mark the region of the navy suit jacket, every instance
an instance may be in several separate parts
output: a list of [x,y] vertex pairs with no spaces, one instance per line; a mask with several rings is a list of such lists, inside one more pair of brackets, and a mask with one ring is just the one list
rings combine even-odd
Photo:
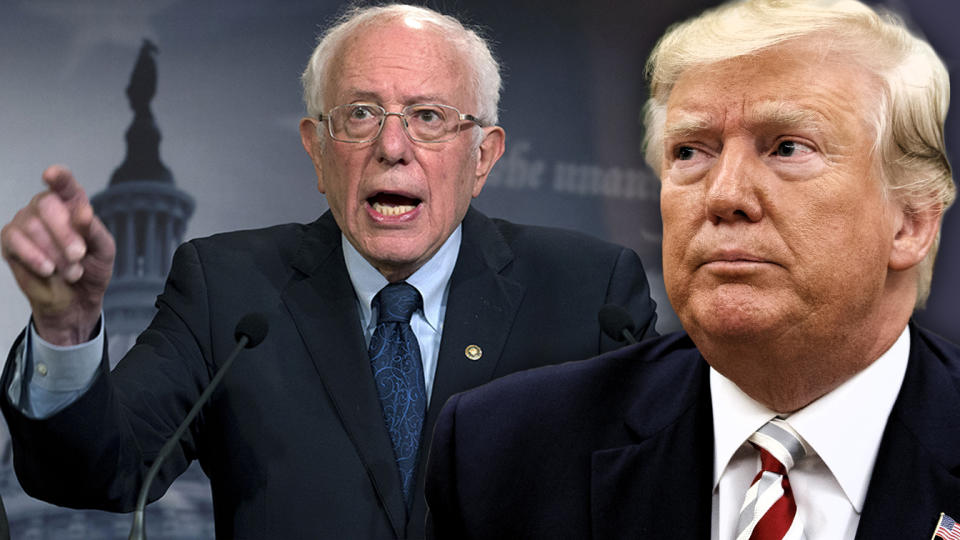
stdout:
[[[357,301],[343,261],[340,231],[329,213],[309,225],[290,224],[256,231],[237,232],[187,242],[178,251],[154,321],[111,374],[105,357],[93,387],[75,403],[45,421],[31,421],[12,408],[3,392],[3,411],[11,428],[16,472],[28,494],[60,505],[130,511],[148,466],[234,346],[233,327],[245,312],[266,312],[271,330],[263,343],[241,355],[159,474],[149,496],[154,500],[196,458],[212,481],[217,538],[422,538],[426,508],[421,494],[408,511],[371,372],[357,310]],[[421,448],[424,457],[438,411],[449,396],[511,372],[556,361],[586,358],[617,345],[601,334],[596,313],[605,302],[624,305],[641,326],[656,316],[639,258],[632,251],[574,233],[509,224],[470,210],[463,223],[462,245],[452,277],[436,375]],[[468,345],[479,345],[483,357],[474,361],[463,354]],[[8,362],[2,388],[9,387],[12,362]],[[417,489],[424,490],[422,466]]]
[[[714,447],[708,366],[684,332],[646,341],[594,359],[519,373],[452,397],[438,419],[427,471],[428,535],[438,539],[550,538],[563,539],[684,538],[710,540]],[[941,511],[957,519],[960,512],[960,348],[911,325],[911,350],[905,380],[885,428],[856,538],[930,539]]]

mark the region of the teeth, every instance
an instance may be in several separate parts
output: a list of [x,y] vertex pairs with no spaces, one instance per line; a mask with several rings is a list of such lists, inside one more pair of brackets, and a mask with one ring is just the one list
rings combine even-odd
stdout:
[[372,205],[375,211],[385,216],[397,216],[411,211],[416,207],[413,205],[386,205],[379,202],[374,202]]

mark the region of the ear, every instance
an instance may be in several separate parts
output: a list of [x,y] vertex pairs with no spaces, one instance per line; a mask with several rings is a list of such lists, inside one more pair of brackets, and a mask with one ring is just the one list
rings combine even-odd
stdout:
[[901,215],[897,217],[902,220],[894,237],[889,264],[889,269],[897,271],[906,270],[920,263],[927,255],[937,236],[943,211],[942,204],[936,204],[918,211],[907,209],[900,209]]
[[505,147],[505,131],[499,126],[484,127],[484,137],[477,149],[476,172],[475,170],[476,179],[474,184],[472,196],[476,197],[480,194],[488,176],[494,165],[504,153]]
[[318,122],[315,118],[305,117],[300,121],[299,128],[302,143],[305,150],[310,157],[316,172],[318,189],[321,193],[325,193],[325,188],[323,183],[322,166],[322,155],[321,140],[318,131]]

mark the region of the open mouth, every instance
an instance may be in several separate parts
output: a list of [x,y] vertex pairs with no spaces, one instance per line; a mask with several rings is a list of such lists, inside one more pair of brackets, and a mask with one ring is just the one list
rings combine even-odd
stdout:
[[373,210],[382,215],[388,217],[399,216],[412,211],[421,203],[421,199],[412,198],[399,194],[380,192],[369,198],[367,200]]

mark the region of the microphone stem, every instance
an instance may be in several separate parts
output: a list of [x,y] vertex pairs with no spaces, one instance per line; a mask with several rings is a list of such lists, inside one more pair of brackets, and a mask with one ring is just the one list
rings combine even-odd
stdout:
[[128,540],[145,540],[145,521],[144,510],[147,503],[149,488],[165,458],[170,454],[174,446],[178,444],[184,433],[198,413],[201,407],[205,404],[224,376],[232,363],[237,358],[239,351],[245,347],[249,340],[246,335],[241,335],[234,349],[212,379],[210,383],[202,393],[177,429],[161,448],[145,477],[143,484],[139,493],[131,531]]

